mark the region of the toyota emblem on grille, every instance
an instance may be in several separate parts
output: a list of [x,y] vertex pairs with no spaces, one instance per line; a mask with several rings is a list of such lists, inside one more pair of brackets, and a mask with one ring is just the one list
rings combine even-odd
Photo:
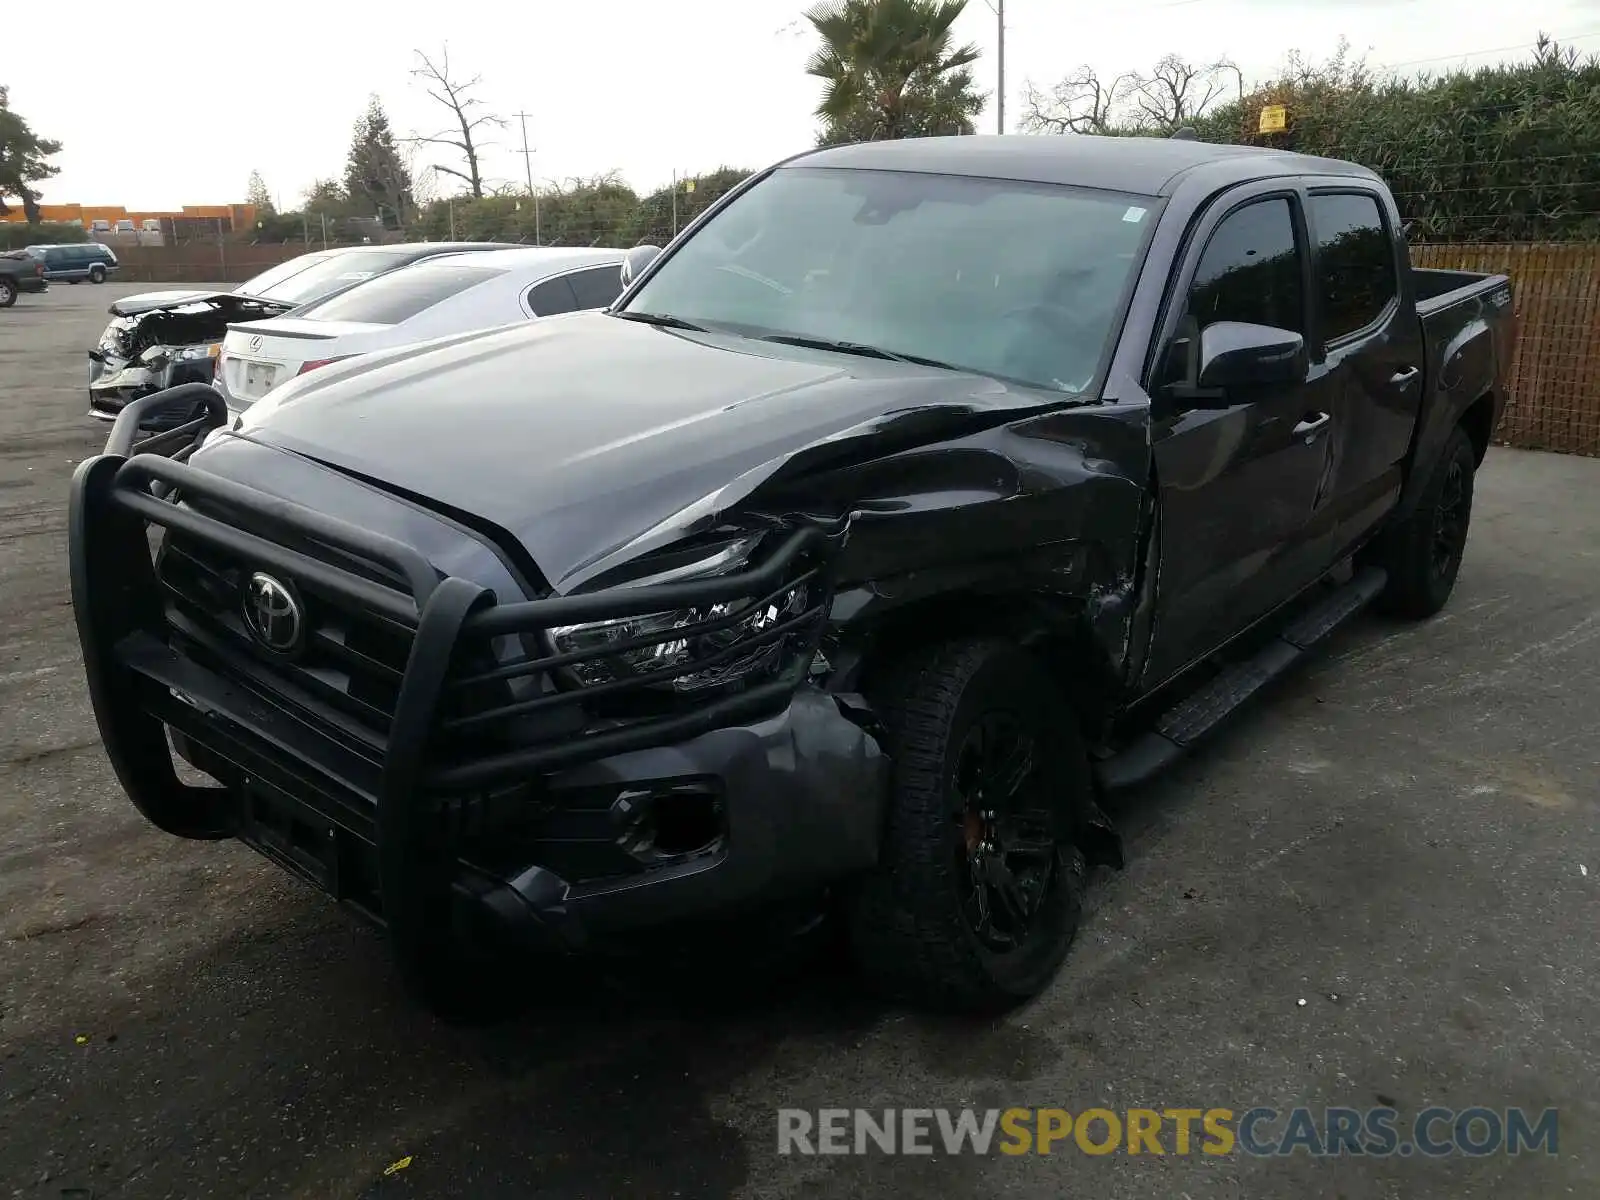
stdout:
[[276,653],[287,654],[297,649],[302,641],[304,620],[300,603],[290,586],[264,572],[256,572],[250,578],[245,588],[242,608],[244,621],[252,636],[264,647]]
[[248,348],[251,353],[259,353],[263,347],[264,343],[262,335],[252,335],[249,339],[248,344]]

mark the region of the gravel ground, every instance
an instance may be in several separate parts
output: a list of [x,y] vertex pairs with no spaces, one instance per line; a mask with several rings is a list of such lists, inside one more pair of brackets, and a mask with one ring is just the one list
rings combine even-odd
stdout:
[[[121,794],[99,747],[86,699],[67,594],[65,499],[70,471],[105,435],[87,416],[83,354],[124,285],[57,287],[0,314],[0,942],[0,1197],[657,1197],[989,1196],[1442,1198],[1595,1195],[1599,976],[1594,940],[1600,872],[1593,706],[1600,701],[1600,462],[1494,449],[1482,473],[1469,559],[1449,610],[1419,627],[1363,620],[1205,754],[1122,807],[1130,865],[1096,882],[1083,936],[1059,981],[1031,1007],[994,1024],[951,1023],[875,1007],[826,970],[759,1002],[717,1007],[702,996],[590,996],[576,978],[547,980],[562,999],[490,1032],[441,1028],[400,997],[377,938],[241,846],[179,843],[148,829]],[[840,1106],[1287,1107],[1390,1104],[1407,1120],[1426,1105],[1560,1108],[1559,1153],[1446,1159],[1172,1154],[1089,1156],[1063,1142],[1052,1156],[779,1157],[775,1109]]]

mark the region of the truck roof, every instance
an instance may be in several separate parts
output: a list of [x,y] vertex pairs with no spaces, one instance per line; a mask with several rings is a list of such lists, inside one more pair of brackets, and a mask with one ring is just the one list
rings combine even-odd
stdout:
[[1030,182],[1069,185],[1151,195],[1172,195],[1183,177],[1201,167],[1220,186],[1274,176],[1329,175],[1378,180],[1377,174],[1355,163],[1266,148],[1157,137],[1115,137],[1071,134],[1067,135],[976,135],[915,138],[864,142],[812,151],[788,161],[790,165],[907,171],[1011,179]]

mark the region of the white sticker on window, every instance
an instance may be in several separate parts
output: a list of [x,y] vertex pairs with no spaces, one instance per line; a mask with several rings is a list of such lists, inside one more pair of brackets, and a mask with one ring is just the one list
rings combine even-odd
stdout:
[[1124,212],[1123,221],[1129,223],[1139,223],[1147,213],[1147,209],[1136,206],[1131,206]]

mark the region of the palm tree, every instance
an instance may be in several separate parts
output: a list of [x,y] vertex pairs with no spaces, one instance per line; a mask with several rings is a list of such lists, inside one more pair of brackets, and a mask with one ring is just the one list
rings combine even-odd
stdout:
[[824,121],[822,143],[974,133],[973,118],[981,111],[985,97],[974,89],[970,67],[981,53],[973,43],[952,50],[951,28],[964,9],[967,0],[826,0],[804,14],[823,41],[806,68],[808,73],[825,81],[825,90],[816,114]]

